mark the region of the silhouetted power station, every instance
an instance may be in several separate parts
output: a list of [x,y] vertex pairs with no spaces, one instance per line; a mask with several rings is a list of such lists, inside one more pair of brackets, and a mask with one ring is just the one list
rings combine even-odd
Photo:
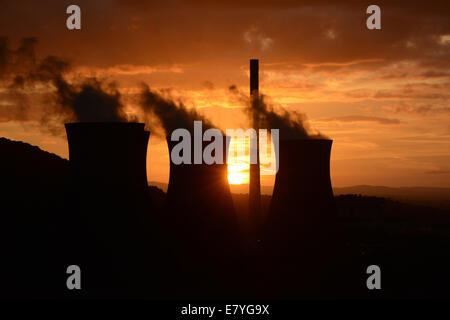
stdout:
[[[74,199],[79,210],[92,213],[86,215],[91,224],[105,229],[105,223],[112,227],[120,229],[130,223],[130,229],[136,216],[130,215],[123,219],[124,212],[138,211],[144,205],[147,192],[146,158],[149,132],[144,130],[144,123],[67,123],[66,128],[69,146],[70,165]],[[267,222],[273,232],[277,230],[282,234],[292,229],[305,230],[324,224],[333,214],[333,194],[330,177],[330,157],[332,141],[324,139],[304,138],[306,139],[281,139],[279,147],[279,170],[277,174]],[[226,156],[224,153],[224,164],[174,164],[171,158],[169,183],[165,204],[165,213],[186,237],[193,238],[208,243],[212,237],[226,241],[236,228],[236,217],[227,176]],[[259,153],[258,149],[258,164],[250,164],[249,185],[249,213],[254,225],[260,226],[261,220],[261,203]],[[259,98],[259,60],[250,59],[250,91],[252,103]],[[253,124],[257,130],[259,125],[257,112],[254,112]],[[177,143],[167,139],[169,154]],[[203,142],[202,150],[208,144]],[[224,144],[229,143],[229,139],[225,139]],[[195,152],[192,145],[191,156]]]
[[[2,251],[2,274],[8,275],[1,291],[6,298],[83,299],[142,299],[179,301],[202,300],[298,301],[304,299],[417,298],[450,297],[449,285],[450,247],[443,234],[450,225],[448,210],[403,203],[380,197],[349,194],[334,198],[330,174],[330,160],[333,141],[320,135],[309,135],[302,123],[285,111],[281,113],[258,92],[258,59],[250,62],[250,99],[246,93],[244,99],[254,129],[271,129],[271,151],[276,151],[277,169],[272,197],[261,195],[259,163],[249,165],[249,194],[231,194],[228,179],[227,151],[231,138],[215,131],[214,141],[209,141],[206,129],[213,129],[211,123],[199,113],[149,88],[143,88],[140,103],[146,119],[155,116],[164,130],[169,154],[170,175],[167,193],[147,183],[147,153],[150,134],[144,123],[128,122],[122,117],[119,93],[103,92],[96,84],[79,98],[77,87],[67,89],[76,110],[85,101],[81,109],[113,116],[103,117],[104,122],[65,123],[69,153],[69,161],[25,143],[0,138],[2,185],[2,232],[5,246]],[[177,307],[177,314],[213,316],[214,309],[185,304],[188,310]],[[258,309],[248,305],[241,313],[258,314]],[[182,141],[172,141],[172,133],[179,133],[183,128]],[[371,290],[380,288],[380,270],[376,266],[382,266],[383,291]],[[230,92],[241,98],[240,91],[230,86]],[[417,263],[418,252],[421,258],[432,264]],[[259,148],[254,138],[249,148]],[[95,110],[94,102],[102,104]]]
[[[100,288],[112,278],[123,273],[129,260],[132,269],[138,264],[144,273],[156,264],[150,253],[145,254],[151,244],[167,244],[170,249],[158,251],[162,257],[165,251],[174,253],[172,266],[182,265],[185,270],[176,277],[172,277],[172,281],[181,283],[190,290],[197,285],[197,278],[202,276],[206,288],[211,289],[217,279],[212,277],[210,282],[206,276],[212,269],[221,274],[222,285],[227,286],[231,279],[224,277],[244,259],[249,251],[258,256],[262,264],[266,258],[272,261],[266,268],[272,266],[279,271],[284,267],[275,263],[295,254],[296,267],[299,261],[313,269],[316,262],[324,263],[333,251],[331,243],[334,213],[334,203],[330,175],[331,140],[310,138],[298,139],[280,139],[279,144],[279,169],[276,175],[274,190],[266,221],[262,221],[259,151],[257,164],[250,164],[249,210],[252,227],[247,236],[248,249],[242,240],[228,180],[227,156],[224,151],[222,164],[194,164],[195,140],[191,147],[191,163],[176,164],[171,153],[180,141],[170,141],[171,132],[167,132],[167,141],[170,158],[170,174],[168,188],[160,216],[150,202],[146,171],[147,149],[150,132],[146,131],[144,123],[109,122],[99,123],[67,123],[66,128],[69,146],[72,211],[79,214],[89,229],[85,243],[98,243],[94,251],[91,247],[90,252],[110,251],[109,255],[104,256],[95,254],[89,258],[94,267],[90,266]],[[250,61],[250,90],[252,103],[259,103],[258,59]],[[102,269],[95,270],[96,265],[101,266],[106,260],[119,266],[102,277]],[[247,264],[252,274],[261,266],[250,258]],[[254,112],[253,124],[255,129],[260,129],[258,115]],[[143,281],[137,272],[133,281],[137,285]],[[227,150],[230,139],[225,137],[222,150]],[[262,247],[256,242],[254,230],[262,241]],[[202,141],[202,155],[209,141]],[[161,270],[168,268],[161,257]],[[290,274],[298,273],[294,267]],[[263,251],[253,251],[257,246]],[[189,275],[196,275],[190,282]]]

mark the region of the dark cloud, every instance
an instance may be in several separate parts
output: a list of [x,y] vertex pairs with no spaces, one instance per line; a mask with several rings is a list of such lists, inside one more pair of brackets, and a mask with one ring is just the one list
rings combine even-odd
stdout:
[[424,92],[413,90],[407,89],[402,90],[380,90],[374,93],[373,96],[374,99],[410,99],[415,100],[419,99],[430,100],[447,100],[450,98],[450,94],[448,94],[441,92]]
[[350,115],[348,116],[337,117],[322,119],[319,120],[321,121],[325,121],[329,122],[333,121],[340,122],[375,122],[380,124],[387,125],[399,124],[402,122],[398,119],[387,118],[381,117],[368,116],[354,115]]
[[194,63],[200,61],[224,61],[228,64],[238,65],[253,52],[243,37],[248,30],[257,30],[258,38],[271,39],[270,50],[257,51],[267,62],[288,64],[295,63],[345,62],[363,59],[383,59],[386,64],[402,60],[419,61],[428,67],[439,66],[449,67],[450,46],[439,41],[441,36],[450,34],[449,7],[447,1],[377,1],[382,11],[382,31],[368,31],[365,25],[367,3],[355,1],[225,1],[219,2],[195,0],[187,1],[91,1],[83,0],[77,1],[82,10],[82,31],[70,32],[65,27],[65,8],[68,3],[51,1],[18,1],[2,1],[0,13],[0,29],[6,36],[34,34],[45,41],[45,48],[51,52],[56,48],[65,56],[78,58],[79,63],[94,65],[111,65],[127,63],[141,64]]
[[215,87],[213,82],[209,81],[204,81],[202,84],[202,86],[209,90],[213,90]]
[[450,98],[450,94],[448,94],[444,84],[429,84],[421,87],[417,86],[404,86],[400,89],[387,89],[372,91],[374,90],[362,89],[358,89],[345,92],[343,96],[356,99],[392,100],[426,100],[442,102],[442,101],[446,101]]
[[430,70],[423,73],[420,75],[426,78],[445,78],[450,77],[450,72],[447,72]]
[[428,103],[417,103],[399,102],[385,107],[392,112],[397,113],[403,113],[419,115],[423,116],[424,115],[433,115],[445,113],[450,113],[450,106],[446,105],[443,106],[439,104],[439,105]]
[[450,172],[450,170],[432,170],[425,172],[428,174],[438,175],[445,174],[449,174]]

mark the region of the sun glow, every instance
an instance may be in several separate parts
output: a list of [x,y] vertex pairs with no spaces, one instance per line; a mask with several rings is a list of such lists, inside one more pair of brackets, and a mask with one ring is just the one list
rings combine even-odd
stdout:
[[[249,137],[239,138],[233,137],[230,142],[230,148],[228,154],[228,178],[229,184],[233,185],[248,184],[249,182],[249,169],[250,165],[249,152]],[[260,168],[262,176],[274,176],[276,173],[276,160],[275,153],[271,151],[275,149],[271,140],[266,147],[263,148],[260,140]],[[239,156],[238,149],[243,147],[243,152]]]
[[[248,147],[248,142],[246,138],[239,138],[233,137],[230,142],[230,148],[228,154],[228,180],[230,184],[234,185],[245,184],[249,183],[249,170]],[[243,156],[239,156],[237,150],[239,147],[243,147],[245,151]]]
[[229,184],[236,185],[238,185],[248,183],[248,173],[240,172],[231,172],[229,173],[228,174],[228,178]]

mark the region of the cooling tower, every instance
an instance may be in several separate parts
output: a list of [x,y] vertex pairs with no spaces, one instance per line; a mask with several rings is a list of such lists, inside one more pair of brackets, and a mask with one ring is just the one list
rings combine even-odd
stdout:
[[145,188],[147,183],[146,172],[146,156],[149,132],[144,131],[144,123],[67,123],[66,130],[68,139],[70,164],[73,176],[77,181],[82,180],[85,187],[90,184],[119,187],[123,189],[131,188],[133,190]]
[[279,151],[279,169],[277,173],[270,209],[268,227],[280,237],[290,238],[295,237],[312,239],[328,229],[334,218],[334,205],[333,194],[330,176],[330,157],[332,140],[320,139],[293,139],[291,140],[280,140]]
[[274,188],[268,219],[265,226],[263,243],[267,265],[266,270],[274,270],[274,291],[282,292],[288,296],[294,296],[304,298],[328,297],[333,295],[335,280],[340,277],[335,274],[337,254],[340,244],[336,228],[333,195],[330,177],[330,156],[332,141],[323,139],[298,139],[286,140],[280,139],[279,144],[279,169],[277,173]]
[[68,139],[71,177],[71,198],[72,204],[81,215],[85,217],[89,226],[94,229],[97,235],[104,233],[109,235],[116,231],[120,234],[126,228],[132,229],[137,222],[138,213],[145,208],[147,192],[146,157],[149,132],[144,131],[144,123],[69,123],[65,125]]
[[145,271],[150,272],[147,251],[156,252],[154,245],[155,241],[147,236],[153,233],[148,224],[143,223],[146,217],[151,216],[152,212],[148,202],[148,191],[146,169],[147,146],[150,132],[144,130],[144,123],[69,123],[65,125],[69,144],[69,161],[71,181],[70,198],[70,212],[81,219],[81,234],[77,234],[81,255],[73,258],[88,270],[90,277],[86,282],[89,286],[88,291],[104,295],[124,294],[130,287],[135,290],[145,283]]
[[[236,225],[236,218],[227,176],[227,170],[225,148],[228,142],[224,142],[224,157],[223,164],[181,164],[177,165],[173,163],[172,158],[170,165],[170,175],[166,201],[166,208],[173,221],[181,227],[183,233],[189,234],[189,238],[195,238],[199,241],[209,242],[224,241],[235,231]],[[177,143],[167,138],[170,156],[174,147]],[[192,147],[191,154],[193,158],[194,151]],[[205,141],[203,148],[208,144]]]
[[[172,151],[177,142],[173,142],[168,139],[168,147],[171,157],[169,182],[166,199],[166,208],[167,224],[170,238],[173,239],[173,251],[176,255],[180,271],[177,275],[176,281],[184,295],[195,296],[203,296],[207,293],[217,296],[225,294],[235,285],[238,278],[238,271],[240,252],[240,240],[233,202],[227,177],[226,152],[224,152],[224,164],[174,164],[172,160]],[[227,150],[226,145],[230,139],[226,139],[223,150]],[[204,147],[211,142],[203,142],[202,151]],[[191,154],[193,159],[194,152],[192,148]]]

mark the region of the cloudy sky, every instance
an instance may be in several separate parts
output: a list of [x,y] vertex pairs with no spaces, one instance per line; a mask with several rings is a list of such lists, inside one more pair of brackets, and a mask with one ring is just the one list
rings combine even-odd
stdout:
[[[74,66],[71,72],[75,75],[92,75],[116,82],[126,104],[133,110],[133,96],[142,80],[155,89],[169,89],[190,107],[196,108],[222,128],[246,127],[249,123],[241,105],[229,96],[228,87],[233,84],[243,91],[248,91],[248,59],[259,58],[261,71],[260,89],[278,106],[306,114],[311,128],[334,139],[332,154],[332,181],[335,186],[362,184],[397,186],[433,186],[450,187],[450,6],[447,1],[376,1],[381,8],[381,30],[367,30],[366,25],[366,8],[373,2],[361,1],[292,1],[288,0],[220,1],[185,0],[181,1],[98,0],[94,1],[0,1],[0,37],[6,37],[10,49],[18,48],[23,37],[35,37],[38,41],[36,49],[37,58],[54,55],[68,59]],[[20,105],[12,105],[4,93],[9,89],[3,85],[0,89],[0,136],[27,142],[64,157],[68,156],[65,137],[44,131],[33,116],[33,109],[27,110],[30,116],[18,119],[11,116]],[[167,182],[169,169],[167,147],[156,134],[150,138],[149,154],[149,179]],[[82,14],[82,30],[69,32],[66,27],[66,7],[71,4],[80,5]],[[271,177],[263,177],[263,183],[271,184]]]

